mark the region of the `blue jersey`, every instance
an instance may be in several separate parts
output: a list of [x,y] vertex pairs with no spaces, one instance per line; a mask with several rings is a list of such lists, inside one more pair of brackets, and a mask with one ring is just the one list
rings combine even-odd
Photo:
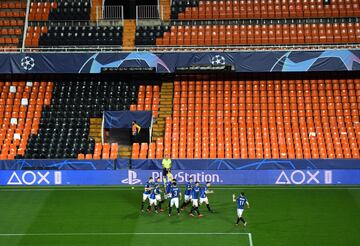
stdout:
[[170,193],[171,188],[172,186],[172,182],[167,182],[166,185],[166,192],[167,194]]
[[155,188],[151,191],[150,198],[151,199],[155,199],[156,197],[156,195],[160,194],[160,191],[158,187],[156,188]]
[[208,196],[206,194],[208,190],[208,187],[206,186],[202,187],[201,186],[200,193],[200,198],[205,198]]
[[152,183],[148,182],[145,184],[144,194],[148,194],[146,195],[151,194],[151,190],[145,190],[152,187]]
[[247,202],[247,198],[245,197],[239,196],[236,200],[237,208],[240,209],[244,209],[245,205]]
[[200,189],[200,187],[198,186],[194,186],[192,189],[192,194],[191,192],[192,198],[193,199],[199,199]]
[[191,195],[191,193],[193,185],[191,182],[187,182],[185,190],[185,195],[189,195],[187,196]]
[[176,186],[172,186],[170,190],[171,196],[171,198],[178,198],[180,194],[180,189]]

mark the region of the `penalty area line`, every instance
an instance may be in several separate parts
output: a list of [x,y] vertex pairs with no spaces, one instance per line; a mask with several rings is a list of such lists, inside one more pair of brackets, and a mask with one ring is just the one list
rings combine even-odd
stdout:
[[250,246],[253,246],[252,234],[250,233],[248,233],[249,242]]

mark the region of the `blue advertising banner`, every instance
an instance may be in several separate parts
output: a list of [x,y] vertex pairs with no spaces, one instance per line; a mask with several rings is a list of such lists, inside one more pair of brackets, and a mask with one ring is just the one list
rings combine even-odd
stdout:
[[[189,180],[190,177],[202,183],[206,182],[210,182],[216,185],[360,185],[360,170],[350,169],[346,170],[184,170],[172,172],[180,185]],[[5,186],[9,185],[16,186],[41,186],[64,185],[140,185],[145,183],[151,175],[155,178],[163,176],[161,171],[144,170],[92,171],[71,171],[67,170],[61,171],[48,171],[44,170],[40,171],[25,171],[19,170],[17,171],[0,171],[0,185]]]
[[121,53],[13,53],[15,54],[8,53],[0,54],[0,73],[5,74],[40,73],[100,73],[102,68],[124,68],[128,67],[145,68],[155,68],[157,73],[173,73],[177,68],[182,67],[205,65],[230,65],[234,67],[236,72],[295,72],[318,71],[351,71],[360,70],[360,50],[325,50],[323,51],[269,51],[247,52],[173,52],[157,53],[143,52]]
[[0,170],[18,170],[37,169],[41,169],[64,170],[114,170],[114,160],[76,160],[72,159],[68,160],[64,159],[52,160],[43,160],[27,159],[25,160],[0,160]]
[[132,121],[136,121],[141,127],[146,128],[150,128],[152,119],[152,111],[108,111],[104,112],[104,128],[131,128],[131,125]]
[[[202,170],[256,170],[291,169],[298,169],[360,169],[360,159],[172,159],[172,169],[175,170],[196,169]],[[156,170],[162,168],[162,159],[131,159],[131,168],[135,169]],[[116,161],[116,166],[123,166],[125,165],[121,159]],[[122,165],[118,164],[122,162]]]

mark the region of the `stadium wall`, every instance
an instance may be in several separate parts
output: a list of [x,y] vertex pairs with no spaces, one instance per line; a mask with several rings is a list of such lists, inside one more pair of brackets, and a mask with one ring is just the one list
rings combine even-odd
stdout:
[[117,53],[12,53],[0,54],[0,74],[64,74],[68,73],[73,74],[79,73],[84,74],[92,74],[100,73],[102,69],[123,68],[152,68],[158,73],[173,73],[180,70],[185,71],[200,72],[208,66],[219,65],[226,65],[232,68],[234,72],[285,72],[356,71],[360,71],[360,50],[328,50],[324,51],[275,51],[229,52],[173,52],[155,53],[147,52]]

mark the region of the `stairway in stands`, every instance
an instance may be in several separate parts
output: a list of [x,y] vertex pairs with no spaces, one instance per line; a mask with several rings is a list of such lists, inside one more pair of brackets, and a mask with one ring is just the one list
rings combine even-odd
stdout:
[[120,158],[130,158],[131,156],[131,146],[127,145],[119,145],[119,150],[118,154]]
[[152,141],[156,141],[157,138],[162,138],[164,135],[165,123],[166,117],[171,117],[172,115],[172,105],[173,87],[173,83],[169,82],[164,82],[163,84],[162,82],[160,97],[159,115],[154,125],[153,126]]
[[90,16],[90,20],[92,21],[96,21],[97,19],[97,8],[102,6],[102,0],[92,0],[92,4]]
[[89,137],[94,139],[96,143],[100,143],[102,141],[101,136],[101,130],[102,118],[90,118],[90,126]]
[[133,50],[135,46],[135,37],[136,25],[136,21],[134,20],[124,20],[123,31],[123,45],[122,45],[124,50]]
[[162,6],[163,10],[163,21],[170,21],[171,9],[171,1],[165,0],[160,0],[160,6]]

